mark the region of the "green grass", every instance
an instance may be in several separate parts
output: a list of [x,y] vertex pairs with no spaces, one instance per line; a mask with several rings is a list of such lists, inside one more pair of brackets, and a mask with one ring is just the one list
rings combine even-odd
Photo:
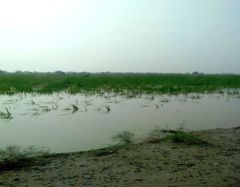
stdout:
[[204,140],[200,137],[196,135],[191,132],[177,131],[172,132],[170,135],[169,135],[165,137],[165,140],[170,140],[171,142],[178,143],[184,143],[190,145],[207,145],[208,143],[208,142]]
[[48,150],[41,149],[33,146],[28,147],[24,149],[18,146],[9,146],[4,149],[5,150],[0,149],[0,171],[3,170],[15,169],[21,167],[30,165],[39,160],[39,158],[49,155]]
[[49,93],[62,91],[66,91],[71,93],[88,92],[100,93],[104,92],[129,93],[133,94],[150,93],[166,93],[173,94],[199,92],[201,93],[206,92],[213,92],[220,89],[227,88],[240,88],[240,75],[208,75],[176,74],[80,74],[68,74],[46,73],[28,73],[24,74],[14,73],[2,73],[0,76],[0,93],[11,94],[22,92],[32,92]]

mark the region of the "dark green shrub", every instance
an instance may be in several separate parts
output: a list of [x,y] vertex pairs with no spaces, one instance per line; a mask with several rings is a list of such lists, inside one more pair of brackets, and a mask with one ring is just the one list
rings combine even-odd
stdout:
[[26,147],[28,148],[23,149],[18,146],[14,146],[16,145],[12,146],[9,146],[5,148],[7,149],[1,150],[0,151],[0,169],[5,170],[19,167],[28,165],[32,163],[37,160],[37,158],[48,155],[49,154],[48,150],[41,149],[34,146]]
[[207,144],[207,141],[203,140],[198,136],[193,134],[192,132],[176,131],[166,137],[167,140],[171,140],[172,142],[179,143],[185,143],[191,145],[202,145]]

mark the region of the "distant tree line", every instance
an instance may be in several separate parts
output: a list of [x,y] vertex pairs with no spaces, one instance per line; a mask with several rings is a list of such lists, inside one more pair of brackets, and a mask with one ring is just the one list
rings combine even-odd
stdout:
[[126,72],[128,73],[120,72],[108,72],[110,71],[102,72],[93,73],[89,72],[71,72],[73,71],[66,72],[62,71],[48,72],[42,72],[32,71],[34,72],[28,71],[22,71],[18,70],[14,72],[9,72],[1,70],[0,71],[0,75],[5,74],[20,74],[18,75],[36,74],[45,75],[43,74],[50,75],[63,75],[61,76],[68,75],[75,75],[88,77],[89,76],[109,75],[112,76],[116,75],[116,76],[120,75],[122,76],[124,75],[129,76],[129,75],[133,76],[137,76],[146,75],[144,76],[150,75],[148,76],[157,75],[192,75],[196,76],[201,75],[238,75],[240,74],[228,73],[223,73],[209,74],[196,71],[195,71],[191,73],[158,73],[146,72],[142,73],[138,72]]

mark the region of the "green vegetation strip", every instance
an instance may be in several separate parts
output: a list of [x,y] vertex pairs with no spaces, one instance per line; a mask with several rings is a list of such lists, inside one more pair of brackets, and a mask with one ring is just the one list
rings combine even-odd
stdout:
[[189,74],[95,74],[77,73],[73,74],[59,73],[0,73],[0,94],[12,94],[22,92],[31,92],[48,93],[64,91],[71,93],[89,92],[98,93],[110,92],[121,93],[129,92],[133,94],[150,93],[168,93],[172,94],[197,92],[201,93],[208,92],[214,92],[221,89],[228,88],[240,88],[240,75],[205,75],[199,74],[195,75]]

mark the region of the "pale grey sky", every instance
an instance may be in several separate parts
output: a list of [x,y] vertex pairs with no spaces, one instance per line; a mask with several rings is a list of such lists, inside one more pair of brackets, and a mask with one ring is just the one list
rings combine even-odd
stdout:
[[208,73],[220,73],[225,72],[240,73],[240,0],[234,0],[20,0],[0,1],[0,70],[14,71],[18,70],[27,71],[82,71],[99,72],[103,71],[124,72],[187,72],[198,71]]

